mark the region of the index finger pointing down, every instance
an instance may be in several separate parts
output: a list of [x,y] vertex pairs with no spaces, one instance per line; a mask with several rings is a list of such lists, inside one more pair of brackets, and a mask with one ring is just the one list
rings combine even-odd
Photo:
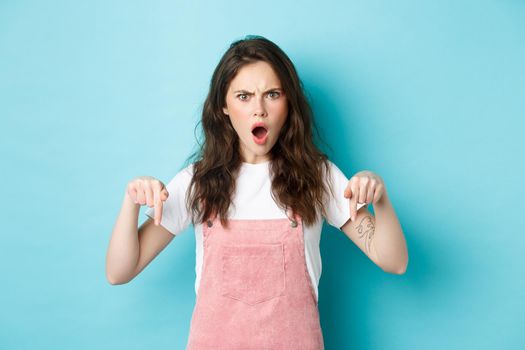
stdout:
[[161,221],[162,213],[162,201],[160,198],[160,194],[158,190],[155,190],[154,193],[154,205],[155,211],[154,209],[155,215],[155,225],[159,225]]
[[355,181],[351,185],[352,196],[350,199],[350,212],[352,221],[355,221],[357,210],[358,191],[358,187]]

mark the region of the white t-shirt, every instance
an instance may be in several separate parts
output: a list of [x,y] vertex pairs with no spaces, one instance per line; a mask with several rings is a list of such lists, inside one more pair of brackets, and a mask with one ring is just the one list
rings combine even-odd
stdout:
[[[271,182],[269,170],[270,160],[262,163],[252,164],[243,162],[236,182],[236,192],[233,200],[234,206],[230,206],[229,213],[229,219],[276,219],[287,218],[285,211],[278,207],[271,195]],[[193,164],[190,164],[175,175],[173,179],[165,186],[170,195],[163,205],[163,211],[161,225],[174,235],[181,233],[191,224],[191,218],[184,201],[193,173]],[[350,200],[344,197],[344,191],[348,183],[348,179],[336,165],[330,161],[332,186],[335,197],[331,198],[326,207],[327,215],[326,220],[330,225],[339,229],[350,219]],[[320,236],[323,222],[318,212],[318,221],[312,226],[303,225],[304,231],[305,253],[307,269],[315,291],[316,299],[318,299],[318,288],[322,267],[320,251]],[[197,293],[199,287],[203,262],[203,239],[202,224],[196,224],[194,228],[196,239],[196,268],[195,292]],[[148,208],[144,214],[154,219],[154,208]],[[357,205],[357,210],[366,204],[362,203]]]

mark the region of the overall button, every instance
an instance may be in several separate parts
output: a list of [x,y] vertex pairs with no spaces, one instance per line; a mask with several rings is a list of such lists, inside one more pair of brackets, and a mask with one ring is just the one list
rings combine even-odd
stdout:
[[292,220],[291,225],[291,227],[295,227],[294,228],[298,226],[296,225],[298,225],[296,220]]
[[207,225],[208,227],[212,227],[213,223],[211,220],[207,220]]

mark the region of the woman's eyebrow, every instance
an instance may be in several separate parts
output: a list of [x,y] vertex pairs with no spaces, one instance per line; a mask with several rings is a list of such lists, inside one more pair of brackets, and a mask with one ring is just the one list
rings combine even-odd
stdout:
[[[253,93],[246,90],[236,90],[238,91],[234,91],[234,93],[240,93],[238,92],[249,94],[253,94]],[[266,90],[265,93],[268,92],[272,91],[281,90],[282,92],[282,88],[273,88]]]

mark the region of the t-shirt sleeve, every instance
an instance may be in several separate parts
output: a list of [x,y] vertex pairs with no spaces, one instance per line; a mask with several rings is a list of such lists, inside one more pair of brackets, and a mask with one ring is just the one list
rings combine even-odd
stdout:
[[[340,229],[350,218],[350,199],[344,197],[344,192],[348,184],[349,179],[345,175],[335,164],[329,161],[330,167],[330,176],[327,180],[331,181],[333,192],[329,194],[328,201],[325,205],[327,215],[326,220],[330,225]],[[357,203],[357,210],[366,205],[366,203]]]
[[[166,201],[163,202],[162,216],[160,224],[168,230],[171,234],[176,235],[184,231],[189,225],[191,221],[190,215],[186,207],[185,197],[191,181],[192,176],[193,164],[191,164],[179,172],[178,172],[166,186],[169,195]],[[148,207],[144,214],[153,219],[154,219],[155,213],[155,207],[150,208]]]

